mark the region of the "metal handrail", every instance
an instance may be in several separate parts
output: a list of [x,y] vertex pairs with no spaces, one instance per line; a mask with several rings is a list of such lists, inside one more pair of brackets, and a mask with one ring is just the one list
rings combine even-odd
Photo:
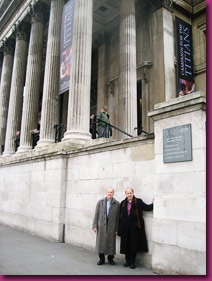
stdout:
[[[108,125],[124,134],[130,137],[134,137],[133,136],[117,127],[105,121],[100,118],[101,119],[97,119],[100,120],[102,122],[103,122]],[[138,132],[142,133],[143,132],[148,135],[149,135],[149,133],[140,128],[136,127],[133,129],[136,130],[137,128]],[[97,124],[98,122],[99,121],[96,122]]]
[[130,137],[134,137],[128,133],[113,125],[105,121],[100,118],[101,119],[97,119],[99,120],[95,123],[99,123],[97,122],[100,121],[108,125],[117,130],[126,135]]

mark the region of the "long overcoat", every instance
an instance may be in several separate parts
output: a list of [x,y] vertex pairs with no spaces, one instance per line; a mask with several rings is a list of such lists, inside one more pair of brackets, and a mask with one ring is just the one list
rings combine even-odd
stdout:
[[96,251],[99,253],[103,253],[107,255],[115,255],[116,253],[116,237],[115,232],[118,232],[119,212],[119,207],[120,205],[118,201],[113,198],[111,201],[109,212],[108,220],[107,221],[106,206],[106,198],[105,198],[98,201],[97,204],[94,218],[92,228],[97,228],[96,247]]
[[[153,210],[153,204],[148,205],[144,203],[141,199],[137,198],[136,197],[137,202],[138,216],[137,218],[136,211],[136,207],[135,200],[132,201],[132,205],[131,207],[130,214],[128,217],[127,204],[127,199],[123,200],[120,205],[120,211],[119,230],[118,235],[121,236],[120,253],[125,254],[126,254],[127,248],[127,240],[129,236],[131,248],[130,249],[131,254],[135,255],[138,252],[147,252],[148,250],[147,240],[146,238],[145,227],[143,217],[143,211],[149,211]],[[138,226],[138,219],[139,217],[140,225],[140,229]],[[126,202],[125,203],[124,207],[122,207],[124,202]],[[121,217],[121,211],[122,213],[122,220]]]

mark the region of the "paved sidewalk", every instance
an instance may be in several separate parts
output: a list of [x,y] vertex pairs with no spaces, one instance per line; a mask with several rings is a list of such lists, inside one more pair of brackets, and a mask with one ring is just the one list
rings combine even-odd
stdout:
[[59,243],[47,240],[21,231],[4,225],[0,225],[0,275],[154,275],[154,273],[150,270],[140,266],[133,270],[129,268],[124,268],[122,265],[124,261],[115,257],[116,265],[114,266],[107,264],[107,263],[101,266],[97,266],[98,257],[96,253],[82,248],[63,243]]

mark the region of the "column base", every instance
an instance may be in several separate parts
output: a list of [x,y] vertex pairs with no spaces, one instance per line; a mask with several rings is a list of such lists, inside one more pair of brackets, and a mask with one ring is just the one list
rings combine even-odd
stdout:
[[67,131],[64,135],[64,139],[63,137],[62,142],[69,142],[79,144],[86,144],[93,139],[91,139],[91,134],[87,132],[75,132]]
[[10,156],[15,154],[15,152],[13,151],[4,151],[2,155],[2,157],[5,157]]
[[54,140],[42,139],[44,140],[40,140],[38,141],[36,147],[35,145],[35,149],[39,149],[44,147],[47,146],[54,144],[56,142]]
[[21,153],[26,152],[32,150],[32,147],[30,146],[31,147],[27,146],[23,146],[19,147],[16,153]]

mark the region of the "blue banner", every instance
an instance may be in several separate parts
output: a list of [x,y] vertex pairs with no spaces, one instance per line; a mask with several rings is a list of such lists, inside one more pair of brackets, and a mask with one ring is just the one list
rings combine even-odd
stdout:
[[72,43],[73,32],[74,12],[74,0],[70,0],[64,5],[63,12],[61,30],[60,51],[60,69],[59,90],[59,94],[63,93],[69,89],[70,79],[71,65]]
[[193,92],[195,91],[194,75],[193,68],[193,57],[192,34],[192,26],[184,21],[177,17],[175,17],[176,37],[176,48],[177,68],[178,90],[178,92],[179,96],[183,96]]

